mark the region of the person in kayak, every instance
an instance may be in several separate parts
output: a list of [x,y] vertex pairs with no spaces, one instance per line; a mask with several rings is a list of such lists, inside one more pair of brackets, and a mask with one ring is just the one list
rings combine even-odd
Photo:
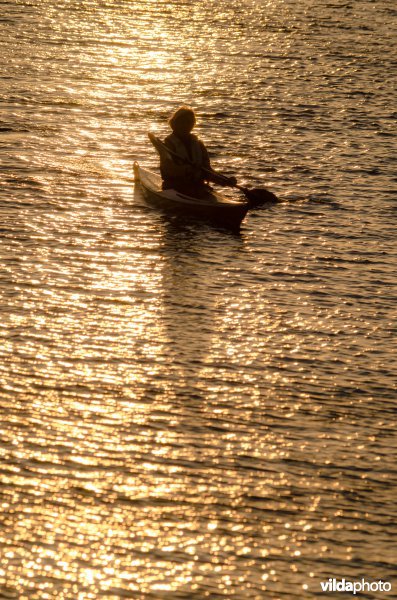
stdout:
[[[233,176],[229,178],[218,174],[212,169],[208,152],[205,146],[198,137],[191,133],[196,123],[196,116],[193,110],[186,106],[181,106],[172,116],[168,122],[173,132],[165,138],[164,143],[168,148],[179,155],[181,160],[164,152],[160,154],[160,170],[163,181],[163,189],[174,189],[187,194],[196,194],[208,190],[207,182],[233,186],[238,182]],[[188,160],[191,164],[186,164]]]

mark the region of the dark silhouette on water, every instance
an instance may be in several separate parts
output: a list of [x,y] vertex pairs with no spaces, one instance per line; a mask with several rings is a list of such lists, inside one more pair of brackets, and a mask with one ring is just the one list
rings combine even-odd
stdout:
[[194,112],[190,107],[182,106],[174,113],[169,122],[173,132],[162,142],[149,132],[149,138],[158,151],[160,158],[160,171],[163,178],[163,190],[172,189],[196,197],[206,193],[209,188],[208,183],[210,182],[225,186],[235,187],[244,193],[249,202],[251,207],[278,202],[278,198],[272,193],[265,189],[257,188],[248,188],[238,185],[235,177],[228,177],[216,172],[211,165],[207,149],[198,137],[191,133],[196,123],[196,117]]
[[238,182],[234,177],[227,177],[218,174],[212,169],[207,149],[203,143],[192,131],[196,123],[196,115],[191,108],[182,105],[168,121],[173,132],[165,138],[164,145],[174,153],[160,152],[160,170],[163,180],[163,189],[175,189],[183,193],[197,195],[209,181],[220,185],[233,186]]

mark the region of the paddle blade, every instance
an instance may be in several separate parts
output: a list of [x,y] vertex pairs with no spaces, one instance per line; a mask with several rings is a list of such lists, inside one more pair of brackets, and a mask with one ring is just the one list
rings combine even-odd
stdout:
[[246,188],[244,191],[245,196],[246,196],[250,203],[251,207],[255,207],[260,206],[264,204],[271,204],[279,202],[279,200],[276,195],[269,191],[265,189],[257,188],[249,188],[251,189]]

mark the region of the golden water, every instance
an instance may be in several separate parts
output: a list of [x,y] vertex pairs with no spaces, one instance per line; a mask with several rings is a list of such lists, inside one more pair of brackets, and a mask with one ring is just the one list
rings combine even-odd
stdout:
[[[316,598],[328,577],[390,581],[395,587],[396,521],[395,197],[395,98],[394,5],[388,1],[284,2],[280,0],[134,1],[14,0],[1,3],[0,225],[0,431],[0,597],[21,599],[158,598]],[[154,169],[158,160],[146,137],[147,129],[166,136],[168,115],[181,103],[193,104],[198,114],[198,133],[210,149],[214,165],[246,184],[269,187],[285,201],[277,207],[249,212],[240,235],[157,212],[146,205],[132,181],[132,160]]]

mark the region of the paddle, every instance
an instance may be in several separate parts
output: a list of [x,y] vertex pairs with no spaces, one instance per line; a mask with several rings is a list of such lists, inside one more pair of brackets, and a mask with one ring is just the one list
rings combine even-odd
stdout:
[[[238,189],[243,192],[246,197],[249,201],[251,207],[255,207],[267,203],[275,203],[279,201],[276,195],[266,189],[260,188],[248,188],[237,184],[231,184],[229,178],[220,174],[211,172],[211,170],[201,167],[201,170],[205,173],[209,175],[215,174],[218,179],[224,181],[225,185]],[[149,131],[148,136],[151,142],[158,152],[160,154],[166,152],[185,163],[194,167],[198,167],[193,162],[186,158],[181,157],[178,153],[170,149],[156,136]]]

